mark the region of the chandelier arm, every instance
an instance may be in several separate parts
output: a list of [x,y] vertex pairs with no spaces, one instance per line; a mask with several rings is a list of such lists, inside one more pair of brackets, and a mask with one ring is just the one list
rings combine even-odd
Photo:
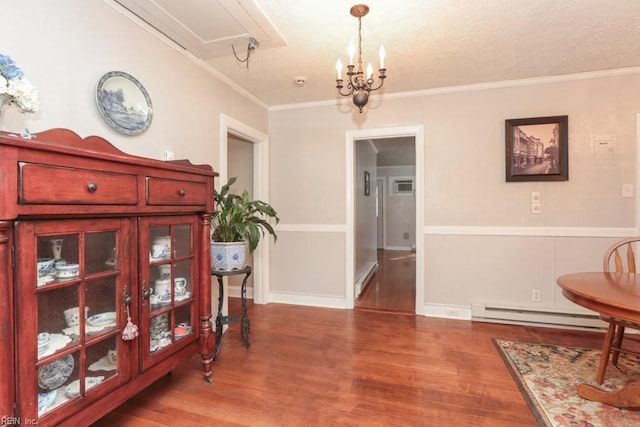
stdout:
[[384,78],[382,78],[381,80],[380,78],[380,83],[379,85],[375,87],[371,87],[370,90],[371,91],[375,91],[379,89],[383,86],[384,82]]
[[337,86],[338,90],[338,93],[343,96],[348,96],[352,95],[354,91],[352,86],[350,83],[347,87],[348,92],[344,93],[343,94],[342,87],[343,86]]

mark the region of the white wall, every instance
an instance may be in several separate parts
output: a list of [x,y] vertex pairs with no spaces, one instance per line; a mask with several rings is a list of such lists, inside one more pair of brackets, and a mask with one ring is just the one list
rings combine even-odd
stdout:
[[[416,226],[415,227],[416,217],[415,213],[416,199],[415,194],[408,195],[404,194],[397,195],[393,193],[392,179],[399,177],[407,178],[408,177],[415,179],[415,166],[394,166],[390,167],[378,167],[378,178],[383,177],[386,181],[386,187],[388,190],[385,196],[386,215],[385,220],[386,228],[385,232],[386,236],[385,249],[394,250],[410,250],[415,247],[416,238],[415,234]],[[403,237],[408,234],[408,238]]]
[[[59,127],[68,128],[82,136],[97,135],[102,136],[127,153],[161,159],[163,150],[167,149],[175,152],[175,158],[187,158],[196,163],[218,164],[219,116],[224,113],[266,133],[267,125],[267,111],[261,106],[228,87],[189,58],[187,53],[176,50],[136,24],[118,6],[112,7],[113,2],[93,0],[66,0],[53,2],[45,0],[23,0],[19,1],[4,1],[2,9],[3,23],[0,27],[0,53],[10,55],[23,70],[27,78],[40,90],[41,110],[34,114],[20,114],[17,108],[11,107],[4,112],[2,130],[18,132],[27,127],[33,132]],[[124,71],[138,79],[149,93],[153,106],[153,120],[149,129],[139,136],[124,136],[111,129],[101,117],[96,105],[95,94],[97,82],[104,73],[115,70]]]
[[[389,96],[364,115],[344,113],[334,105],[273,109],[268,117],[271,141],[272,201],[279,210],[287,238],[273,248],[272,276],[279,277],[287,268],[283,262],[295,253],[301,275],[285,287],[273,280],[271,288],[280,291],[276,300],[319,302],[319,294],[337,306],[346,301],[344,279],[340,274],[346,258],[344,241],[336,235],[346,231],[345,133],[350,130],[425,125],[424,182],[419,183],[424,192],[424,253],[420,254],[425,265],[424,300],[426,314],[468,317],[470,304],[477,301],[541,308],[570,308],[554,281],[558,275],[577,270],[600,270],[600,260],[609,243],[621,236],[637,234],[636,198],[621,198],[622,183],[636,183],[636,115],[640,110],[640,75],[634,70],[572,76],[429,91],[413,96]],[[569,181],[505,183],[505,119],[548,116],[569,115]],[[615,159],[608,163],[593,158],[591,135],[616,135]],[[541,192],[542,214],[531,214],[530,199],[532,190]],[[542,301],[531,302],[531,289],[541,289]],[[319,262],[318,254],[331,254],[332,264]],[[291,244],[302,243],[302,235],[314,235],[308,245]],[[295,163],[287,161],[286,152],[298,159]]]
[[[364,281],[367,275],[377,263],[377,230],[375,196],[377,174],[376,167],[376,157],[377,151],[370,140],[355,141],[355,219],[355,256],[354,283]],[[364,172],[369,172],[369,195],[365,195]]]

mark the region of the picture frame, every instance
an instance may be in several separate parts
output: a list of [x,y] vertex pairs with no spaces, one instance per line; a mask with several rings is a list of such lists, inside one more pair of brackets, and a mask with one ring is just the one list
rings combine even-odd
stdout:
[[370,174],[369,172],[365,170],[364,173],[364,195],[366,196],[370,196]]
[[506,156],[505,165],[507,182],[539,181],[568,181],[568,116],[563,116],[554,116],[505,120],[505,150]]

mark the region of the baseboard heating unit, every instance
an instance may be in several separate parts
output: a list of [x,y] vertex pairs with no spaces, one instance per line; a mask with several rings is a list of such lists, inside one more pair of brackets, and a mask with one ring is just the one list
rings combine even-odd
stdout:
[[477,321],[523,325],[593,330],[598,329],[606,329],[607,323],[600,320],[597,314],[573,312],[559,311],[547,309],[537,309],[517,307],[511,307],[487,304],[474,303],[472,306],[472,321]]

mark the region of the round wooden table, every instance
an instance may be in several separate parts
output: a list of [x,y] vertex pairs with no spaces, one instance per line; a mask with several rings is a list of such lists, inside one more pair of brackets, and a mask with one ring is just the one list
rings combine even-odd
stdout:
[[[566,298],[579,305],[604,315],[635,323],[640,324],[640,274],[633,273],[597,272],[586,272],[563,275],[558,278],[557,282]],[[578,394],[583,398],[608,404],[619,407],[640,407],[640,382],[633,382],[619,390],[613,391],[605,391],[593,385],[581,383],[578,387]]]

